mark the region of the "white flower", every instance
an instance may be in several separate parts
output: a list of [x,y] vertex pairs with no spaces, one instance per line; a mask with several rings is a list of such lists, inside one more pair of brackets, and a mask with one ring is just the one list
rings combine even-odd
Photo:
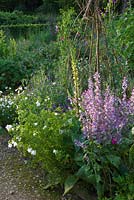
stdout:
[[131,131],[132,131],[132,135],[134,135],[134,126]]
[[38,134],[34,133],[33,132],[33,136],[36,136]]
[[31,153],[31,155],[36,155],[36,150],[32,150]]
[[32,148],[29,147],[27,150],[29,154],[30,153],[32,152]]
[[52,85],[56,85],[56,82],[53,82]]
[[25,100],[29,99],[27,98],[29,97],[25,97]]
[[40,102],[38,100],[36,103],[37,108],[38,107],[40,106]]
[[23,92],[23,88],[21,86],[19,87],[16,89],[15,88],[15,93],[16,91],[19,95],[22,90]]
[[17,136],[16,139],[20,142],[21,141],[21,137]]
[[35,124],[34,122],[34,126],[37,126],[38,125],[37,121]]
[[26,160],[24,160],[24,163],[27,164],[29,162]]
[[8,143],[8,148],[12,148],[12,143]]
[[43,130],[47,128],[46,124],[43,128]]
[[11,128],[12,130],[12,125],[7,125],[6,128],[9,132]]
[[10,99],[8,102],[9,105],[12,105],[13,103]]
[[17,145],[17,141],[16,143],[13,139],[12,142],[12,144],[15,148]]
[[57,115],[59,114],[55,112],[54,114]]
[[55,150],[54,148],[53,153],[56,155],[58,152],[58,150]]

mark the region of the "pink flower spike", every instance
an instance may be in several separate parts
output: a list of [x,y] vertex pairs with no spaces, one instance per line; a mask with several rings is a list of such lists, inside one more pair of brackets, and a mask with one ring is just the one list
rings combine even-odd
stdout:
[[113,146],[115,144],[117,144],[117,139],[116,138],[112,138],[111,144],[112,142]]

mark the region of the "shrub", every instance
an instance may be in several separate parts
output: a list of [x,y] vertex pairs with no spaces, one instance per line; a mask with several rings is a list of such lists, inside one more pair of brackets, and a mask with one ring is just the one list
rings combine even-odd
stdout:
[[23,24],[28,23],[26,24],[36,23],[37,19],[37,17],[31,15],[27,15],[22,12],[22,11],[6,12],[0,11],[0,24],[2,25],[17,24]]
[[46,33],[40,32],[40,34],[35,34],[31,35],[29,39],[21,39],[17,42],[13,39],[8,39],[4,34],[2,30],[0,39],[1,48],[0,52],[1,56],[0,61],[0,90],[4,90],[5,87],[10,87],[14,90],[15,89],[23,82],[28,83],[30,78],[41,68],[45,71],[46,75],[47,73],[50,78],[53,78],[54,76],[55,67],[57,66],[58,54],[58,47],[56,43],[56,42],[49,43],[51,39],[48,36],[49,32]]
[[75,163],[73,162],[74,156],[75,150],[74,152],[74,147],[73,140],[78,137],[80,130],[80,125],[75,115],[74,111],[70,110],[64,112],[59,108],[54,109],[52,105],[51,99],[47,96],[45,98],[38,93],[38,96],[36,96],[36,88],[34,93],[29,91],[24,94],[20,94],[18,98],[17,110],[18,116],[18,125],[14,127],[14,131],[12,132],[13,138],[8,146],[14,146],[14,142],[16,142],[15,145],[24,152],[25,155],[33,157],[34,162],[40,164],[43,169],[44,169],[55,177],[57,177],[55,181],[59,178],[59,182],[64,180],[64,179],[69,173],[75,169]]
[[0,117],[1,115],[0,120],[0,126],[4,127],[8,124],[16,123],[15,122],[17,118],[16,107],[16,105],[14,103],[14,97],[12,93],[9,94],[11,95],[3,95],[2,91],[0,91]]
[[6,87],[12,87],[10,88],[14,89],[18,86],[20,85],[22,78],[26,77],[25,76],[25,71],[20,67],[22,66],[16,65],[18,64],[14,61],[10,59],[0,59],[0,75],[1,73],[0,78],[0,88],[3,92],[4,91]]
[[[116,86],[121,85],[121,83],[122,77],[127,75],[131,80],[132,85],[133,83],[133,65],[134,61],[133,57],[134,49],[133,41],[134,33],[134,26],[132,22],[133,22],[134,18],[134,10],[133,9],[129,10],[126,10],[126,12],[120,16],[112,17],[111,18],[109,22],[107,20],[105,21],[107,37],[106,39],[108,47],[107,48],[108,58],[112,66],[111,71],[111,73],[107,74],[107,76],[111,75],[111,81],[113,81],[114,87],[119,90],[120,89]],[[106,70],[104,71],[107,71],[107,66],[106,64]],[[105,56],[104,59],[105,61]]]

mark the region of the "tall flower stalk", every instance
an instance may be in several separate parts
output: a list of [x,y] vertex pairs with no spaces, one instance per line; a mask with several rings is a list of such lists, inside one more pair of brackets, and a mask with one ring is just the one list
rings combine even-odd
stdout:
[[77,113],[78,115],[79,111],[79,107],[78,103],[79,97],[79,79],[77,65],[75,57],[75,51],[73,48],[71,51],[71,60],[72,74],[73,79],[74,91],[74,101]]

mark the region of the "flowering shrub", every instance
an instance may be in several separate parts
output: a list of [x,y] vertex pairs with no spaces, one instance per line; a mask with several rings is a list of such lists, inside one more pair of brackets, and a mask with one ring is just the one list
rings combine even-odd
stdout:
[[75,169],[75,162],[73,162],[75,150],[74,152],[74,146],[73,141],[80,131],[80,126],[74,112],[71,110],[64,112],[59,108],[53,109],[51,101],[48,95],[46,98],[39,96],[38,97],[33,93],[24,91],[24,93],[20,93],[18,97],[17,111],[18,115],[18,124],[13,125],[13,127],[8,126],[13,137],[9,143],[9,147],[16,147],[23,151],[26,156],[30,156],[34,162],[40,164],[44,169],[55,177],[59,177],[63,180],[66,175]]
[[124,78],[122,85],[122,90],[123,88],[122,94],[123,94],[122,98],[120,98],[115,95],[110,91],[109,87],[106,89],[104,93],[102,93],[101,88],[100,80],[100,76],[97,72],[94,76],[94,83],[90,78],[89,82],[89,86],[88,90],[83,93],[81,106],[82,106],[83,111],[81,113],[81,119],[83,127],[83,132],[85,136],[86,137],[90,140],[94,140],[98,143],[110,143],[115,144],[121,142],[123,131],[126,127],[131,126],[134,121],[134,88],[133,90],[130,98],[128,100],[126,95],[127,87],[128,87],[126,78]]
[[8,96],[3,95],[2,91],[0,91],[0,126],[4,127],[8,124],[13,124],[11,123],[15,122],[17,116],[16,111],[16,107],[14,103],[14,99],[13,94],[7,95]]
[[134,89],[130,97],[131,98],[127,98],[126,91],[128,86],[126,78],[123,79],[122,88],[122,98],[118,97],[110,91],[109,87],[103,92],[101,89],[100,76],[97,72],[94,76],[94,83],[90,78],[89,83],[89,88],[84,92],[82,96],[82,100],[80,104],[81,108],[80,117],[82,124],[82,135],[79,139],[73,140],[78,150],[75,155],[75,163],[79,166],[79,170],[72,176],[68,177],[65,182],[65,194],[68,189],[69,184],[71,189],[80,178],[89,184],[89,188],[94,187],[97,192],[98,198],[100,200],[105,196],[109,197],[113,197],[116,195],[120,200],[123,194],[126,200],[131,196],[131,200],[134,198],[133,193],[134,184],[133,169],[134,163],[133,159],[134,153],[134,131],[132,127],[134,126]]

